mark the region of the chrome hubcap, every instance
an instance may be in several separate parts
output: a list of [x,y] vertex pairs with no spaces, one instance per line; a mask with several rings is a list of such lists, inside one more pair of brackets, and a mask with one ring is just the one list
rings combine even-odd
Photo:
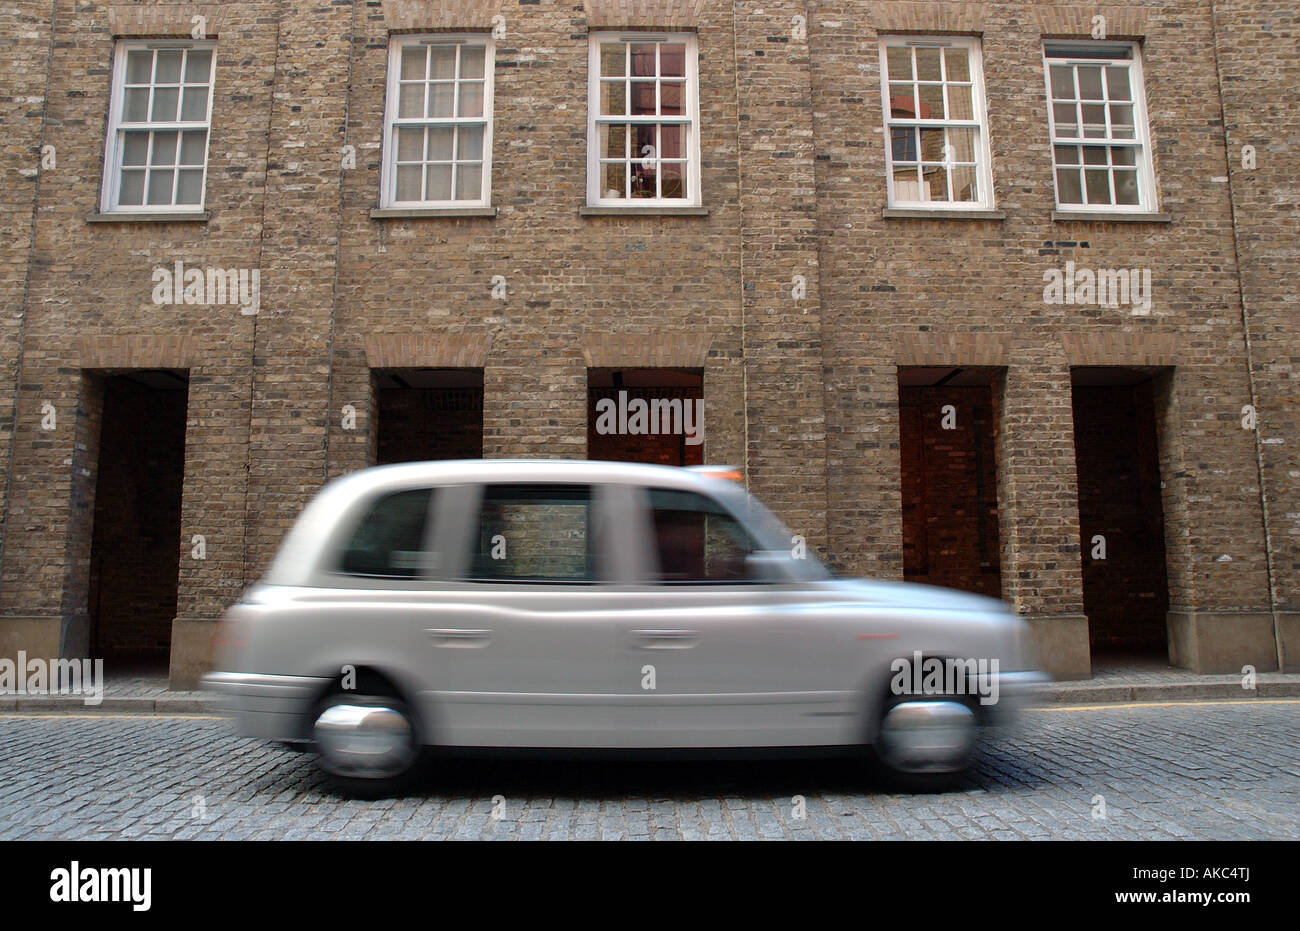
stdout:
[[974,750],[976,727],[975,715],[967,705],[953,701],[911,701],[899,703],[888,710],[882,722],[880,735],[881,755],[887,764],[897,770],[909,772],[949,772],[963,769]]
[[331,705],[323,710],[314,723],[313,731],[322,766],[327,772],[339,776],[359,778],[384,778],[398,775],[409,767],[416,753],[412,723],[404,711],[377,699],[374,704],[346,701]]

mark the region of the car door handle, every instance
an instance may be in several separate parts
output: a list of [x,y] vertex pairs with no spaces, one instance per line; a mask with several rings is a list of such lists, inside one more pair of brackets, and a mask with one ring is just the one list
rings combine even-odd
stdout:
[[648,649],[691,649],[698,644],[700,635],[698,630],[674,629],[647,629],[631,631],[631,635],[641,648]]
[[436,646],[454,648],[479,648],[485,646],[491,641],[493,631],[485,629],[469,629],[449,628],[447,629],[425,629],[426,633]]

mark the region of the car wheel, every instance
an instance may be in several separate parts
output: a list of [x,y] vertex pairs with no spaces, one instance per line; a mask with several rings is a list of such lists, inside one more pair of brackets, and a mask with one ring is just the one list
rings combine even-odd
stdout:
[[871,761],[876,771],[890,787],[911,792],[936,792],[955,788],[962,783],[975,755],[978,732],[978,716],[965,696],[928,695],[924,696],[890,695],[883,705],[876,737],[871,747]]
[[405,703],[397,696],[345,694],[329,695],[317,705],[312,714],[312,738],[317,754],[317,764],[335,790],[347,795],[362,797],[380,797],[399,793],[409,786],[417,770],[421,747],[418,724],[414,715]]

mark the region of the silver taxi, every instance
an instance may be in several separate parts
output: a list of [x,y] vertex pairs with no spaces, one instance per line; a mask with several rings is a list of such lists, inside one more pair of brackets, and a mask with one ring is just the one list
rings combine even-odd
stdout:
[[317,751],[319,765],[339,790],[356,794],[390,794],[408,783],[424,746],[555,748],[860,748],[886,776],[908,788],[941,788],[970,765],[983,726],[999,721],[1042,677],[1027,655],[1027,626],[998,601],[946,589],[889,581],[837,578],[741,484],[702,470],[607,462],[548,460],[487,460],[414,463],[367,469],[327,484],[299,516],[268,571],[225,615],[214,639],[216,670],[203,677],[244,733]]

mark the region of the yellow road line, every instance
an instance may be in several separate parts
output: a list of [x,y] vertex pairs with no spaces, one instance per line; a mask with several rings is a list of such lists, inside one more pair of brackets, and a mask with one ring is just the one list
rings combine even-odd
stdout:
[[1057,707],[1043,706],[1025,707],[1025,711],[1043,711],[1052,712],[1144,708],[1193,706],[1216,705],[1233,705],[1252,706],[1266,704],[1300,704],[1300,699],[1283,699],[1241,699],[1219,700],[1191,700],[1160,702],[1135,702],[1119,704],[1070,705]]

